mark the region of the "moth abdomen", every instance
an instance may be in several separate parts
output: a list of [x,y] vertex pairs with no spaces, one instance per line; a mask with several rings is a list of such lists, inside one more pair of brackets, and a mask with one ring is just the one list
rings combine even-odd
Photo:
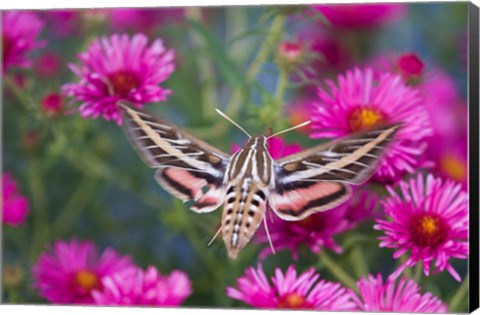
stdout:
[[229,190],[231,192],[227,196],[222,217],[222,223],[223,239],[230,258],[236,258],[238,252],[248,244],[258,228],[265,212],[265,194],[255,188],[256,184],[250,184],[248,191],[241,188],[246,186],[240,184]]

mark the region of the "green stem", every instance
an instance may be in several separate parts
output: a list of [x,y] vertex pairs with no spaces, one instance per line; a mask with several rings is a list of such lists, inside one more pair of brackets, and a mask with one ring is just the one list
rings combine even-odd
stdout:
[[35,113],[35,118],[41,118],[41,115],[39,110],[39,104],[36,102],[31,98],[29,93],[26,93],[19,87],[17,85],[8,75],[4,79],[5,85],[14,95],[17,99],[23,106],[26,111],[33,113]]
[[[269,34],[259,49],[256,55],[245,73],[247,85],[251,83],[256,77],[260,71],[263,64],[267,61],[270,54],[281,35],[286,16],[279,13],[275,18],[270,27]],[[232,97],[227,105],[226,112],[230,117],[235,117],[245,96],[245,89],[242,85],[234,89]]]
[[323,250],[320,255],[320,260],[327,269],[345,285],[352,289],[356,292],[358,292],[358,289],[355,281],[344,269],[340,267],[340,265],[333,261],[333,259],[327,254],[325,250]]
[[420,262],[415,266],[414,273],[414,280],[418,283],[420,282],[423,272],[422,262],[421,264]]
[[[403,272],[406,278],[412,278],[412,273],[411,268],[407,267],[406,267]],[[400,265],[406,262],[407,258],[405,255],[401,255],[399,261]]]
[[[253,60],[245,72],[245,77],[246,85],[241,85],[234,88],[232,95],[225,109],[226,114],[233,119],[237,116],[242,104],[245,100],[247,93],[247,88],[257,76],[260,71],[262,66],[268,59],[281,35],[286,18],[286,16],[282,14],[278,14],[270,26],[267,37],[259,49]],[[228,123],[223,118],[207,130],[195,130],[195,134],[200,137],[212,137],[225,134],[229,127]]]
[[[198,50],[198,54],[195,59],[197,64],[198,73],[201,86],[201,96],[202,98],[201,102],[203,110],[203,118],[209,120],[215,115],[215,110],[218,106],[217,101],[214,66],[211,58],[203,58],[205,51],[205,47],[202,46],[202,41],[199,35],[191,31],[190,36],[193,46],[194,51]],[[186,15],[191,19],[200,23],[202,19],[201,11],[199,7],[188,7],[186,10]]]
[[350,255],[350,259],[351,261],[357,277],[365,276],[369,274],[369,270],[366,261],[362,248],[357,246],[353,248]]
[[13,288],[9,288],[8,290],[7,288],[8,296],[8,301],[10,304],[14,304],[18,302],[19,302],[19,297],[17,293],[17,290]]
[[449,304],[449,311],[452,312],[456,312],[463,311],[460,309],[460,305],[464,300],[468,292],[469,284],[469,274],[467,274],[467,275],[463,281],[463,282],[455,294],[452,298]]
[[33,234],[31,250],[31,259],[35,259],[36,256],[45,242],[47,241],[49,232],[48,219],[46,211],[46,203],[47,205],[45,188],[40,169],[39,161],[36,159],[31,159],[28,175],[31,193],[33,220]]
[[85,207],[91,199],[90,198],[96,187],[95,183],[92,183],[92,178],[85,176],[81,181],[74,192],[64,208],[52,224],[53,230],[55,231],[56,235],[61,236],[67,233],[72,227],[79,215],[81,214]]
[[278,103],[281,107],[285,103],[284,100],[285,93],[288,85],[288,74],[286,71],[282,70],[281,69],[280,73],[275,94],[275,97],[278,102]]

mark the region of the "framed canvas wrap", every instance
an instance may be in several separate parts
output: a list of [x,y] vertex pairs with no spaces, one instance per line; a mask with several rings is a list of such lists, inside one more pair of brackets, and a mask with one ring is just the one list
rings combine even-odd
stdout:
[[478,7],[469,2],[377,3],[138,8],[108,8],[1,11],[2,59],[2,303],[21,304],[278,309],[361,312],[462,313],[478,309],[479,265],[479,157],[478,118],[479,54]]

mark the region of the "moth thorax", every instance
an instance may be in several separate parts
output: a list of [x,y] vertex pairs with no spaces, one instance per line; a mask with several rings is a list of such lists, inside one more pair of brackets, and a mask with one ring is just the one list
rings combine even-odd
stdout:
[[255,184],[251,184],[248,190],[245,190],[245,185],[238,185],[230,187],[227,193],[227,197],[224,206],[224,210],[222,216],[222,225],[223,239],[228,252],[229,257],[233,259],[237,257],[239,251],[247,245],[258,228],[265,212],[265,195],[261,190],[257,190]]

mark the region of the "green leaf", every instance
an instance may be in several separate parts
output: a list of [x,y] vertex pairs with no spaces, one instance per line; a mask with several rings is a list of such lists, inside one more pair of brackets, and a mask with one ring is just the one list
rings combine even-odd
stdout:
[[244,85],[244,79],[242,74],[235,63],[228,55],[225,48],[212,34],[205,26],[193,20],[189,19],[187,21],[189,25],[204,41],[207,47],[210,56],[213,61],[218,67],[222,74],[230,85]]
[[267,34],[267,32],[265,29],[261,28],[257,28],[255,29],[251,29],[241,33],[235,36],[229,41],[227,45],[230,47],[231,46],[238,41],[250,36],[256,35]]

